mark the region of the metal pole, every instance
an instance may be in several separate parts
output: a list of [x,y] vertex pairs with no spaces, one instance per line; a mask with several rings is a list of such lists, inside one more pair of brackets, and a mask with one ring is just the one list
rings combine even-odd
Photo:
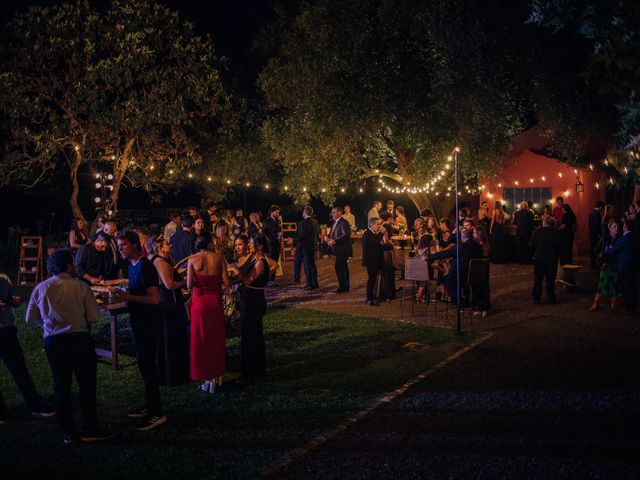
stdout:
[[460,278],[461,273],[460,270],[460,253],[461,231],[461,227],[462,227],[459,216],[459,178],[458,159],[459,147],[454,147],[453,154],[455,165],[455,212],[457,225],[456,232],[456,304],[457,302],[456,311],[456,325],[457,333],[461,335],[461,313],[460,290],[461,285]]

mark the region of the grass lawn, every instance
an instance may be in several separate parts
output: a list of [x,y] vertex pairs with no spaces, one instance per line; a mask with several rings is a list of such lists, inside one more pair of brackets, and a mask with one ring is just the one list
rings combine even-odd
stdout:
[[[140,434],[133,429],[134,422],[126,417],[127,408],[140,404],[142,397],[142,382],[133,357],[121,355],[122,369],[115,371],[101,360],[98,371],[98,412],[102,424],[118,435],[109,443],[65,445],[56,420],[30,419],[25,405],[5,367],[0,367],[0,386],[12,419],[0,428],[0,470],[4,479],[9,472],[34,473],[48,472],[48,477],[68,476],[68,472],[89,477],[190,478],[246,478],[259,472],[291,449],[302,446],[317,434],[335,426],[351,414],[370,404],[380,395],[396,388],[475,339],[475,334],[467,333],[461,337],[449,330],[299,309],[272,309],[265,319],[268,371],[264,383],[244,389],[227,388],[213,396],[200,392],[196,383],[162,389],[163,403],[170,422],[156,430]],[[46,396],[52,392],[51,374],[42,348],[40,332],[24,326],[24,306],[15,312],[29,369],[40,392]],[[239,339],[236,332],[230,332],[228,351],[232,369],[224,380],[233,380],[238,374],[233,368],[239,356]],[[427,345],[423,350],[405,348],[408,341]],[[104,335],[106,323],[95,335]],[[124,348],[128,339],[120,338]]]

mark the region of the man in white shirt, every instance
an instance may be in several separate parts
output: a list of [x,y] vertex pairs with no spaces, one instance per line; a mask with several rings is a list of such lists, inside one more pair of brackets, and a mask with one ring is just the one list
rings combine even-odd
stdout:
[[165,224],[163,235],[166,243],[170,243],[171,235],[173,235],[180,226],[181,224],[181,217],[179,213],[175,212],[171,216],[171,220],[166,226]]
[[[53,276],[37,285],[33,291],[27,308],[26,323],[44,329],[44,347],[53,375],[56,405],[64,435],[64,443],[72,443],[79,440],[86,442],[106,440],[113,436],[98,428],[96,401],[97,366],[94,338],[89,334],[90,324],[96,324],[100,317],[100,310],[88,284],[74,277],[75,269],[71,252],[61,249],[55,251],[48,259],[48,270]],[[84,422],[82,433],[78,438],[72,409],[71,386],[74,373],[77,380],[80,392],[80,404]]]
[[353,232],[355,232],[356,228],[356,222],[355,217],[351,212],[350,204],[349,206],[348,204],[344,206],[344,211],[343,218],[345,218],[350,225],[352,233]]
[[382,207],[382,203],[379,201],[375,201],[372,208],[369,210],[368,215],[368,220],[372,218],[380,218],[380,211]]

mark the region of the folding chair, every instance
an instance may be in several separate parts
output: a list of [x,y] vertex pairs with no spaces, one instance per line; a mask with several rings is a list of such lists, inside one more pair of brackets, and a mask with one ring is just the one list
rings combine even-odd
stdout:
[[[430,280],[428,263],[417,256],[412,257],[407,257],[405,260],[405,266],[404,281],[410,281],[412,304],[412,316],[415,311],[415,297],[416,293],[415,282],[420,281],[427,282],[427,292]],[[401,318],[403,318],[403,308],[407,290],[407,286],[403,286],[401,300]]]

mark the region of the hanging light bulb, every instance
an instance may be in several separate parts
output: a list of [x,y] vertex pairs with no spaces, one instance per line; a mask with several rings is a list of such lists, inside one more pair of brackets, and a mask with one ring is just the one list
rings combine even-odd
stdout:
[[101,175],[100,173],[96,173],[95,176],[96,179],[100,179]]
[[108,180],[113,180],[113,178],[114,178],[112,174],[108,174],[107,177]]
[[95,203],[99,203],[101,202],[101,198],[99,197],[95,197],[94,199]]
[[269,184],[265,184],[265,189],[269,189],[270,188]]
[[288,191],[289,187],[288,186],[284,186],[284,190],[287,191]]
[[96,183],[95,186],[95,188],[100,189],[102,186],[102,184],[100,183]]
[[188,176],[189,178],[193,178],[193,174],[191,173],[189,173]]
[[171,168],[169,171],[169,174],[173,174],[174,172],[173,168],[172,170]]
[[212,181],[212,177],[210,176],[208,176],[207,179],[210,183]]

